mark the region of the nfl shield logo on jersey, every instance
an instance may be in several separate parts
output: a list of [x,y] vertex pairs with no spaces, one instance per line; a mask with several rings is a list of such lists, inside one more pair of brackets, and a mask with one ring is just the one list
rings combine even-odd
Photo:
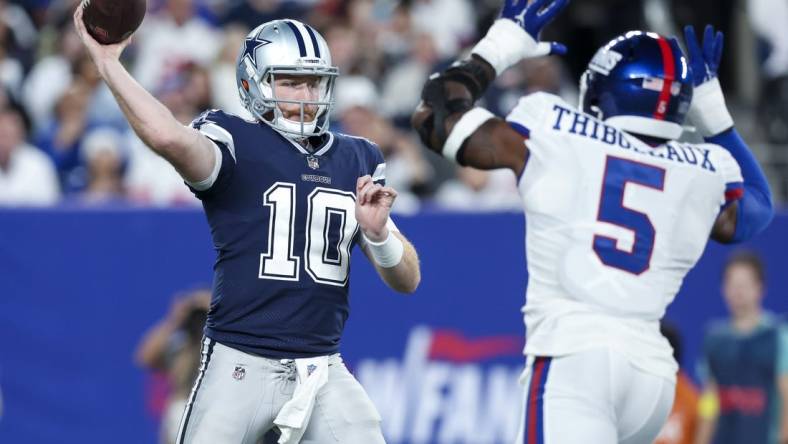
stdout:
[[245,375],[245,368],[241,366],[235,366],[234,372],[232,373],[232,377],[236,380],[240,380],[244,379]]
[[307,376],[311,376],[312,373],[316,370],[317,366],[313,364],[309,364],[307,367]]
[[318,159],[314,156],[309,156],[308,155],[307,160],[308,165],[311,169],[316,170],[320,167],[319,164]]

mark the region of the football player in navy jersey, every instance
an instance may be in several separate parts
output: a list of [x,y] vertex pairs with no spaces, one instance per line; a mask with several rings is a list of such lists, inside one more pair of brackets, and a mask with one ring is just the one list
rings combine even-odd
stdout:
[[246,120],[217,110],[207,111],[186,127],[131,77],[118,60],[128,41],[106,46],[99,45],[85,30],[79,7],[74,16],[76,27],[91,56],[137,135],[153,150],[170,162],[202,201],[217,252],[212,300],[205,331],[200,369],[180,425],[178,443],[256,443],[268,431],[277,430],[280,443],[383,443],[379,415],[361,386],[346,369],[338,353],[341,334],[349,313],[348,298],[351,249],[358,243],[387,285],[399,292],[413,293],[421,280],[418,259],[414,249],[388,217],[397,193],[385,184],[385,162],[378,147],[366,140],[327,131],[337,73],[325,41],[313,28],[294,20],[275,20],[259,26],[243,42],[238,60],[237,83],[241,99],[255,120]]

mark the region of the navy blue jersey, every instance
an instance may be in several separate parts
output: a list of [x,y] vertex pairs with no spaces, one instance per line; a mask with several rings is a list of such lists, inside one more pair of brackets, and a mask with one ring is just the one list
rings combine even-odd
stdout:
[[320,147],[311,153],[283,136],[264,123],[252,122],[218,111],[208,111],[191,124],[216,143],[222,154],[221,169],[213,185],[205,191],[193,190],[203,204],[217,253],[215,266],[213,298],[205,330],[208,337],[239,350],[271,358],[293,358],[319,356],[337,352],[344,325],[349,313],[348,298],[351,250],[360,237],[358,224],[355,218],[355,193],[357,178],[369,174],[379,183],[384,183],[385,164],[381,153],[375,145],[363,139],[328,132],[322,139]]

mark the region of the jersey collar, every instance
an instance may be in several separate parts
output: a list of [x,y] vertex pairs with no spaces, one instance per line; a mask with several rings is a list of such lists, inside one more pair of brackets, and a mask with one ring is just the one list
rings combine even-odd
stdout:
[[306,155],[321,156],[328,152],[332,148],[335,138],[334,134],[330,132],[326,132],[325,135],[328,136],[323,139],[323,143],[315,152],[311,152],[299,144],[283,134],[278,133],[300,152]]

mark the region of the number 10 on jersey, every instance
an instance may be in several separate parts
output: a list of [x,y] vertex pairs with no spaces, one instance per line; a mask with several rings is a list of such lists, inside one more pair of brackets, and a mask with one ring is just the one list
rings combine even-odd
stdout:
[[[352,193],[333,189],[317,187],[309,195],[305,231],[305,270],[315,282],[343,287],[348,280],[351,243],[359,227],[355,217],[355,198]],[[292,183],[277,182],[264,193],[264,205],[270,207],[270,217],[268,227],[268,251],[261,254],[259,278],[264,279],[299,281],[301,257],[295,253],[294,247],[296,204],[296,185]]]

